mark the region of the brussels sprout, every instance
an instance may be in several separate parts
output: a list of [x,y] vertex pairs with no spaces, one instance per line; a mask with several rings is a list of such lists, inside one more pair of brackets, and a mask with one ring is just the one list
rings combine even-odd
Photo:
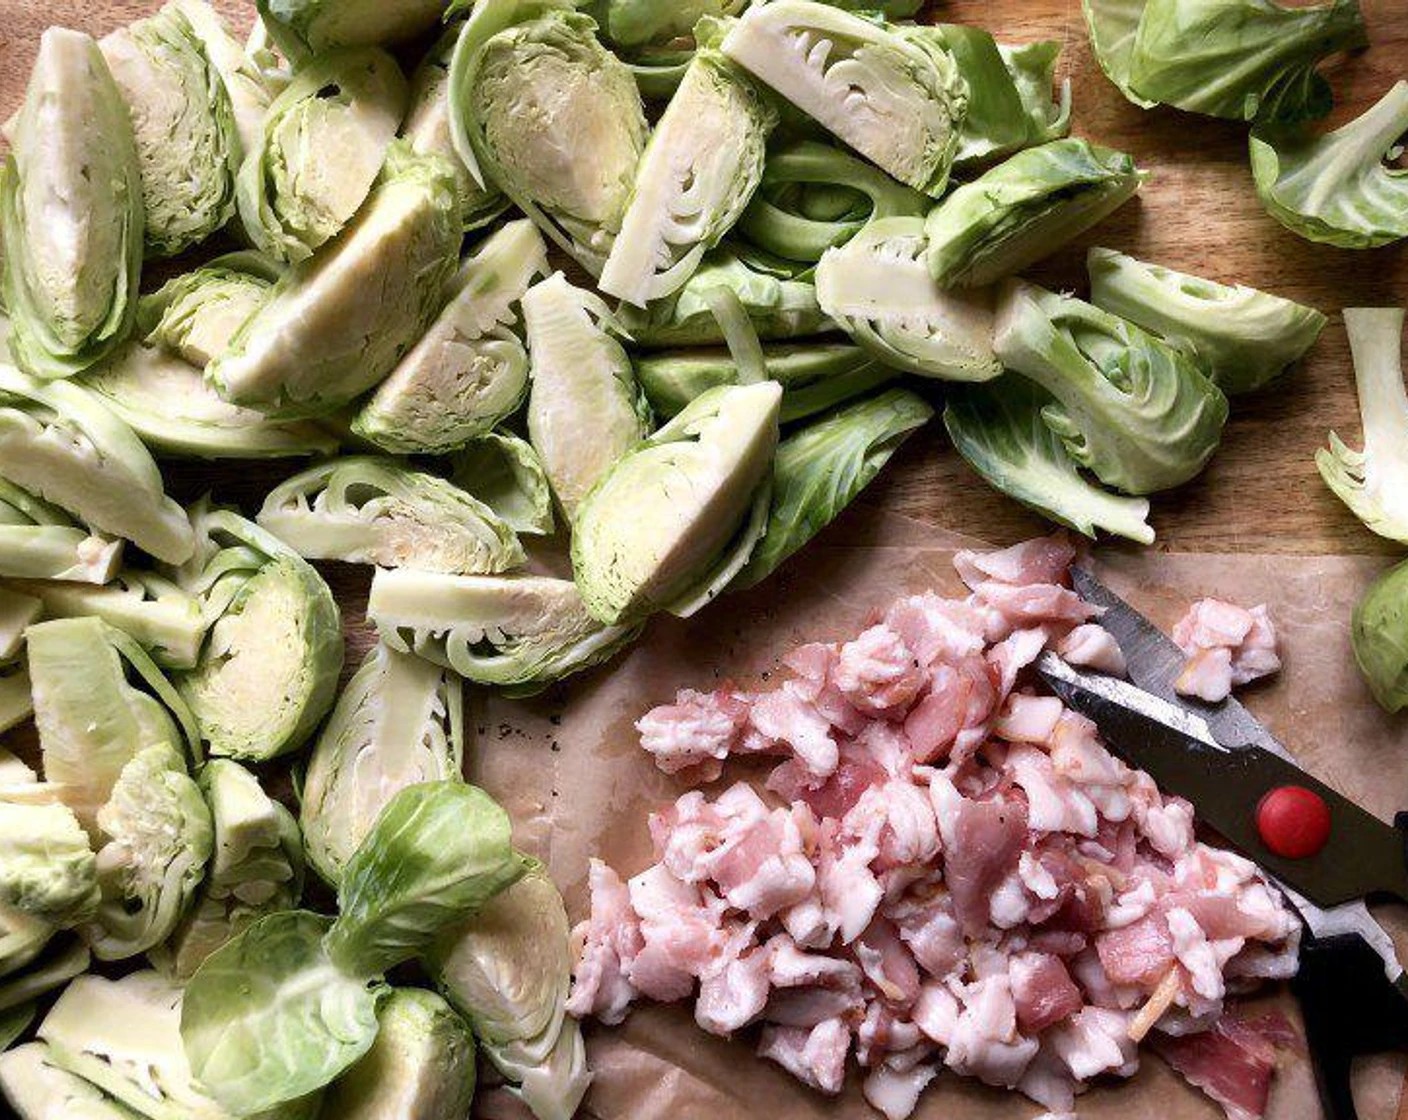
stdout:
[[490,508],[444,479],[414,470],[394,459],[361,456],[335,459],[294,476],[270,492],[258,516],[259,524],[305,557],[459,573],[498,573],[523,565],[526,556],[515,534]]
[[137,328],[147,344],[173,353],[200,370],[227,349],[241,325],[266,303],[283,270],[272,260],[252,251],[224,255],[191,272],[180,275],[139,301]]
[[1135,194],[1146,176],[1128,155],[1078,139],[1062,139],[1017,153],[975,180],[956,189],[929,214],[925,227],[929,242],[927,260],[931,274],[943,287],[984,285],[1017,272],[1047,256],[1110,214]]
[[1408,81],[1400,81],[1376,104],[1359,117],[1336,130],[1318,137],[1269,131],[1254,133],[1250,141],[1252,168],[1258,194],[1270,214],[1285,227],[1309,240],[1354,249],[1378,247],[1408,236],[1408,170],[1390,164],[1402,150],[1400,139],[1408,130]]
[[143,247],[144,213],[140,172],[131,119],[97,43],[82,33],[51,26],[43,34],[24,103],[11,132],[11,149],[0,169],[0,241],[6,246],[2,301],[13,321],[9,347],[19,363],[33,374],[48,378],[72,376],[97,362],[128,334],[135,314]]
[[445,0],[396,0],[390,4],[383,0],[255,0],[258,13],[273,41],[290,57],[297,58],[305,54],[320,54],[330,48],[369,46],[400,43],[415,39],[434,28],[445,10]]
[[1071,101],[1069,79],[1064,83],[1059,103],[1052,100],[1054,70],[1061,44],[1049,41],[1014,47],[999,45],[990,33],[978,27],[948,24],[941,26],[944,43],[953,56],[971,91],[967,111],[964,117],[956,161],[959,166],[1006,156],[1027,147],[1045,143],[1065,135],[1069,129]]
[[453,461],[452,482],[488,506],[518,534],[547,535],[553,533],[554,523],[551,487],[544,467],[532,445],[519,437],[497,433],[489,433],[473,441],[457,453]]
[[990,292],[945,292],[932,277],[924,259],[928,246],[921,218],[892,218],[873,223],[845,246],[827,251],[817,269],[817,295],[825,312],[862,347],[888,365],[927,377],[963,381],[982,381],[998,376],[1003,369],[993,350],[992,298]]
[[32,804],[9,802],[0,794],[0,910],[23,915],[54,930],[72,928],[91,919],[99,902],[96,861],[87,835],[72,810],[62,803]]
[[324,414],[344,405],[382,380],[423,333],[443,302],[444,289],[454,271],[461,235],[450,163],[439,156],[417,156],[393,146],[376,189],[346,231],[316,256],[293,267],[275,287],[271,300],[240,327],[230,349],[207,367],[207,377],[225,399],[283,416]]
[[0,575],[36,579],[60,579],[100,584],[113,578],[122,559],[123,542],[92,534],[79,526],[62,510],[0,478]]
[[475,1086],[475,1040],[462,1018],[440,996],[420,989],[394,989],[381,1009],[376,1040],[372,1048],[331,1087],[324,1100],[322,1115],[350,1120],[463,1120],[469,1113]]
[[200,42],[209,63],[220,78],[227,96],[241,156],[257,147],[262,130],[263,119],[274,96],[270,83],[253,59],[249,57],[242,44],[234,39],[224,21],[207,0],[171,0],[170,7],[180,11],[188,23],[191,31]]
[[259,143],[246,154],[238,175],[238,205],[241,223],[252,244],[278,261],[303,261],[346,226],[371,191],[406,108],[406,81],[392,58],[377,48],[334,51],[309,62],[269,107]]
[[157,14],[111,33],[98,44],[129,110],[135,134],[145,215],[145,241],[150,256],[174,256],[201,242],[225,225],[235,211],[235,180],[241,152],[228,93],[182,8],[170,5]]
[[463,29],[451,64],[450,91],[454,145],[478,182],[494,182],[552,240],[594,275],[599,275],[624,213],[648,131],[638,91],[629,69],[597,41],[595,21],[571,8],[570,0],[479,0]]
[[1283,6],[1272,0],[1147,0],[1138,28],[1129,65],[1129,84],[1143,98],[1189,111],[1235,120],[1290,122],[1325,116],[1332,106],[1332,94],[1327,81],[1314,70],[1318,63],[1331,54],[1369,44],[1358,0],[1337,0],[1314,6]]
[[519,409],[528,387],[528,356],[513,327],[517,326],[516,307],[534,280],[549,273],[545,246],[533,223],[523,220],[507,225],[484,242],[461,267],[449,301],[425,336],[413,347],[352,420],[352,432],[389,451],[409,454],[449,452],[488,432]]
[[1405,390],[1401,351],[1405,314],[1402,309],[1382,308],[1346,308],[1344,317],[1352,351],[1364,433],[1363,451],[1354,451],[1332,431],[1329,436],[1330,448],[1317,451],[1316,464],[1327,485],[1369,529],[1384,537],[1408,543],[1408,394]]
[[27,627],[38,620],[44,605],[38,598],[24,593],[12,586],[0,588],[0,665],[15,658],[23,647],[24,633]]
[[1313,345],[1328,320],[1317,310],[1265,292],[1240,285],[1232,287],[1142,261],[1108,249],[1092,248],[1086,260],[1092,288],[1092,304],[1149,330],[1190,355],[1225,393],[1230,395],[1254,391],[1274,379]]
[[177,685],[197,718],[202,736],[213,755],[259,761],[277,757],[304,744],[333,703],[344,654],[339,608],[322,576],[274,536],[230,511],[211,509],[202,502],[192,509],[200,540],[196,556],[173,575],[179,586],[201,600],[209,631],[197,668],[178,677]]
[[844,406],[788,435],[779,445],[775,462],[771,504],[766,532],[732,586],[747,588],[764,580],[839,515],[877,475],[905,439],[933,416],[932,408],[912,392],[895,387],[870,398]]
[[637,636],[638,629],[618,626],[604,627],[590,616],[573,581],[534,576],[504,578],[442,575],[422,572],[378,570],[373,579],[367,612],[382,641],[397,651],[414,653],[449,668],[472,682],[501,686],[510,695],[530,695],[557,680],[606,661]]
[[1147,499],[1111,494],[1085,477],[1057,434],[1043,420],[1042,409],[1055,405],[1055,399],[1040,387],[1013,373],[987,385],[955,388],[949,394],[943,420],[956,449],[980,476],[996,489],[1042,515],[1093,538],[1099,529],[1145,544],[1153,543],[1155,535],[1147,522],[1150,505]]
[[687,617],[714,596],[745,564],[766,523],[773,454],[777,446],[781,388],[774,381],[709,390],[618,462],[589,494],[578,510],[571,546],[574,573],[588,611],[606,625],[634,622],[661,608]]
[[1074,298],[1062,297],[1021,281],[1008,283],[997,314],[994,349],[1007,368],[1031,378],[1057,399],[1042,409],[1043,420],[1062,440],[1069,454],[1106,484],[1132,494],[1146,494],[1180,485],[1200,473],[1216,449],[1228,414],[1228,399],[1188,356],[1140,328]]
[[1148,0],[1082,0],[1085,20],[1093,52],[1098,63],[1108,78],[1132,104],[1147,109],[1158,103],[1141,96],[1130,84],[1137,31]]
[[336,886],[345,866],[373,827],[385,805],[406,786],[460,777],[463,762],[465,733],[461,682],[430,662],[377,643],[345,689],[309,757],[302,784],[301,821],[308,860],[323,878]]
[[559,273],[529,289],[522,302],[532,361],[532,380],[527,413],[529,436],[569,522],[589,490],[626,451],[644,438],[649,429],[649,410],[636,384],[628,355],[612,334],[624,332],[597,294],[574,287]]
[[1391,568],[1372,583],[1353,612],[1351,630],[1352,642],[1357,663],[1376,700],[1384,710],[1394,714],[1408,706],[1408,561]]
[[37,1041],[0,1054],[0,1091],[16,1111],[17,1120],[138,1120],[137,1114],[105,1096],[97,1087],[57,1066],[48,1047]]
[[780,0],[751,7],[730,31],[723,44],[723,52],[894,178],[936,198],[943,193],[958,146],[961,127],[968,108],[969,90],[940,33],[928,28],[894,26],[862,18],[810,0]]

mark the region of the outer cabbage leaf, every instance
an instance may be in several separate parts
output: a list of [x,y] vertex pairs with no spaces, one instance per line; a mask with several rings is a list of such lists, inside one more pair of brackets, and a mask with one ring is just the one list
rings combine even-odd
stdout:
[[115,576],[121,561],[123,542],[96,535],[81,527],[62,510],[0,478],[0,575],[36,579],[58,579],[97,584],[106,583]]
[[445,0],[397,0],[393,4],[375,0],[257,0],[256,4],[260,17],[274,42],[291,57],[321,53],[331,48],[395,44],[414,39],[436,27],[445,9]]
[[1143,97],[1132,88],[1130,82],[1137,31],[1148,0],[1083,0],[1083,10],[1093,52],[1101,68],[1113,84],[1134,104],[1146,110],[1158,103]]
[[1390,569],[1375,580],[1357,605],[1352,616],[1351,637],[1356,660],[1367,683],[1377,702],[1388,712],[1395,713],[1408,706],[1408,614],[1408,561]]
[[553,505],[551,486],[541,461],[530,443],[516,436],[499,433],[489,433],[473,441],[458,452],[453,460],[452,482],[488,506],[518,534],[550,535],[554,528]]
[[137,1114],[109,1098],[90,1083],[56,1066],[47,1045],[34,1042],[0,1054],[0,1091],[16,1111],[18,1120],[139,1120]]

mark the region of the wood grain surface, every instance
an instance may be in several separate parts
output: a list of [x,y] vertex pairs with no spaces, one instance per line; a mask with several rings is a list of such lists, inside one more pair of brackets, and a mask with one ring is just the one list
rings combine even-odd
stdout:
[[[1153,175],[1137,200],[1033,273],[1042,282],[1084,293],[1084,249],[1098,243],[1219,280],[1248,283],[1318,306],[1333,320],[1303,366],[1254,397],[1237,400],[1222,448],[1205,476],[1179,491],[1156,498],[1153,518],[1163,550],[1220,552],[1387,553],[1392,548],[1366,532],[1321,484],[1312,459],[1330,427],[1355,440],[1360,429],[1347,343],[1338,311],[1347,306],[1408,303],[1408,245],[1360,253],[1309,244],[1286,231],[1264,212],[1252,189],[1244,127],[1162,109],[1144,112],[1126,101],[1098,70],[1087,41],[1078,0],[949,0],[933,9],[940,19],[981,24],[1009,41],[1055,38],[1064,44],[1062,71],[1074,81],[1074,132],[1131,152]],[[1038,520],[988,488],[966,468],[936,423],[910,442],[865,500],[952,530],[997,541],[1014,540],[1039,528]],[[159,7],[159,0],[0,0],[0,118],[19,104],[39,36],[45,26],[61,22],[98,35]],[[1373,43],[1371,49],[1334,62],[1327,70],[1339,100],[1332,124],[1359,114],[1408,70],[1408,0],[1362,0]],[[222,499],[253,498],[286,468],[240,468],[236,479],[228,469],[177,468],[172,489],[187,495],[215,486]],[[254,6],[223,0],[216,5],[245,27]],[[925,388],[940,402],[941,386]]]

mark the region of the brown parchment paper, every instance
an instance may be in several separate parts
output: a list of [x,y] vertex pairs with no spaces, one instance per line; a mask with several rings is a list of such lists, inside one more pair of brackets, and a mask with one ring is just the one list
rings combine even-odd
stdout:
[[[776,674],[779,656],[802,642],[850,637],[895,597],[927,588],[963,595],[950,561],[956,548],[982,545],[913,521],[865,507],[854,511],[764,586],[720,600],[693,620],[655,619],[638,645],[619,661],[528,702],[478,696],[475,710],[478,739],[470,775],[499,799],[514,817],[517,842],[546,861],[575,921],[586,915],[586,861],[598,855],[627,877],[653,862],[645,819],[688,787],[660,772],[639,746],[633,720],[686,686],[706,689],[725,678],[753,686]],[[1094,553],[1098,572],[1166,629],[1193,599],[1213,594],[1247,605],[1266,602],[1281,633],[1285,668],[1275,681],[1241,696],[1316,775],[1386,818],[1408,803],[1408,724],[1380,713],[1354,668],[1347,631],[1352,604],[1382,562],[1364,558],[1182,555],[1103,548]],[[839,1099],[814,1093],[753,1053],[756,1038],[746,1030],[733,1040],[718,1039],[695,1027],[689,1007],[641,1004],[620,1028],[586,1027],[594,1079],[583,1113],[601,1120],[869,1120],[880,1115],[864,1102],[854,1068]],[[1215,1120],[1222,1113],[1148,1052],[1133,1080],[1098,1085],[1076,1103],[1088,1120]],[[919,1120],[1006,1120],[1043,1111],[1024,1098],[943,1072],[920,1099]],[[1362,1120],[1391,1120],[1405,1075],[1403,1059],[1390,1056],[1367,1061],[1357,1080]],[[1321,1115],[1308,1063],[1295,1057],[1279,1072],[1269,1109],[1269,1120],[1313,1120]],[[476,1116],[516,1120],[529,1114],[500,1089],[480,1094]],[[767,772],[733,763],[717,788]],[[1286,992],[1272,992],[1258,1001],[1295,1010]],[[1408,952],[1408,921],[1395,923],[1401,953]]]

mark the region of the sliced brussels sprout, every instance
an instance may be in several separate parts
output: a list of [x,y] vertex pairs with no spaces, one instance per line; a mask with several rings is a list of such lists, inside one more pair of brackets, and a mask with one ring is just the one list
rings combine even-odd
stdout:
[[20,915],[48,927],[51,931],[72,928],[91,920],[99,903],[97,863],[88,837],[72,810],[60,802],[33,804],[6,800],[0,792],[0,911]]
[[138,1115],[110,1098],[91,1083],[64,1070],[55,1063],[49,1048],[41,1043],[33,1042],[0,1054],[0,1091],[16,1112],[17,1120],[139,1120]]
[[607,626],[634,622],[659,609],[670,610],[685,616],[698,609],[742,568],[765,526],[773,455],[777,445],[781,386],[771,381],[709,390],[618,462],[589,494],[577,512],[571,548],[574,573],[589,613]]
[[649,433],[650,413],[635,381],[629,356],[614,336],[625,333],[598,295],[570,285],[560,272],[529,289],[522,302],[532,361],[527,417],[530,440],[543,465],[556,496],[570,522],[586,494],[614,462]]
[[374,0],[255,0],[259,16],[272,39],[286,54],[295,59],[307,54],[320,55],[331,48],[398,44],[415,39],[436,27],[445,10],[446,0],[397,0],[393,4]]
[[638,635],[638,628],[601,625],[590,616],[573,581],[534,576],[504,578],[444,575],[406,570],[378,570],[373,579],[366,613],[383,641],[397,651],[414,653],[478,683],[502,687],[510,695],[531,695],[557,680],[608,660]]
[[223,84],[228,99],[241,156],[256,149],[262,130],[263,119],[275,94],[270,82],[239,41],[234,38],[222,17],[206,0],[171,0],[170,7],[178,9],[185,18]]
[[154,15],[113,32],[99,44],[132,119],[141,176],[147,252],[154,256],[174,256],[205,240],[227,223],[235,211],[235,179],[242,151],[227,90],[181,6],[167,6]]
[[549,273],[545,246],[535,226],[525,219],[509,224],[486,240],[460,268],[449,301],[428,331],[372,395],[352,421],[352,431],[385,450],[406,454],[451,452],[491,430],[518,410],[528,389],[528,355],[513,328],[518,327],[517,306],[534,280]]
[[1398,81],[1381,100],[1359,117],[1323,136],[1260,129],[1251,136],[1251,161],[1257,192],[1269,213],[1286,228],[1312,241],[1357,249],[1377,247],[1408,237],[1408,169],[1391,164],[1402,151],[1401,138],[1408,133],[1408,81]]
[[1389,569],[1372,583],[1353,612],[1351,630],[1352,643],[1357,663],[1375,699],[1386,712],[1396,713],[1408,706],[1408,609],[1408,561]]
[[778,446],[774,469],[771,505],[766,532],[732,586],[751,587],[765,579],[830,523],[870,484],[904,440],[933,416],[933,409],[913,392],[894,387],[873,397],[846,405],[789,434]]
[[1014,373],[986,385],[956,388],[949,393],[943,420],[956,449],[981,477],[996,489],[1049,519],[1094,538],[1098,529],[1147,545],[1156,538],[1148,522],[1149,500],[1110,493],[1084,476],[1061,439],[1043,420],[1043,409],[1055,405],[1055,399],[1039,386]]
[[469,1113],[475,1086],[475,1040],[461,1016],[441,996],[419,989],[395,988],[381,1008],[377,1036],[373,1047],[327,1091],[321,1114],[347,1120],[463,1120]]
[[451,117],[455,147],[477,181],[496,184],[553,241],[594,275],[599,275],[626,208],[648,132],[639,93],[629,69],[597,40],[595,21],[572,8],[571,0],[478,0],[463,29],[452,60],[450,80]]
[[445,288],[455,269],[461,236],[451,164],[439,156],[417,156],[393,145],[379,184],[347,230],[313,258],[294,266],[275,287],[272,298],[239,329],[230,349],[207,367],[207,377],[226,400],[281,416],[325,414],[341,407],[381,381],[421,336],[443,303]]
[[24,102],[10,134],[10,150],[0,170],[0,240],[5,246],[2,301],[13,323],[9,346],[19,365],[46,379],[70,376],[98,362],[129,333],[135,313],[143,248],[144,213],[140,170],[131,119],[98,45],[86,34],[52,26],[42,36]]
[[374,826],[382,810],[396,793],[411,785],[460,777],[463,763],[465,734],[461,681],[436,664],[377,643],[347,685],[309,757],[302,785],[300,819],[308,860],[327,882],[338,885],[343,869]]
[[62,508],[90,526],[126,538],[160,560],[178,564],[190,556],[194,546],[193,533],[183,510],[165,494],[160,471],[141,441],[91,393],[72,383],[38,381],[11,367],[0,365],[0,472],[5,479]]
[[[0,669],[0,733],[17,726],[34,715],[29,674],[22,665],[13,664]],[[0,765],[0,773],[5,768]]]
[[973,181],[956,189],[928,215],[925,228],[929,241],[927,260],[931,274],[944,287],[982,286],[1017,272],[1052,253],[1105,218],[1135,194],[1146,177],[1129,155],[1069,137],[1019,152]]
[[[35,1016],[35,1008],[33,1004],[25,1004],[0,1012],[0,1053],[10,1050],[18,1039],[24,1035],[31,1025]],[[0,1083],[0,1092],[3,1092],[3,1083]]]
[[943,33],[927,28],[892,25],[863,18],[811,0],[780,0],[751,7],[728,33],[722,51],[895,179],[936,198],[945,191],[969,100],[969,87],[944,45]]
[[516,436],[499,433],[489,433],[471,442],[458,452],[453,459],[452,482],[488,506],[516,532],[522,535],[550,535],[554,529],[552,490],[544,466],[530,443]]
[[273,286],[284,270],[269,258],[254,252],[238,252],[222,256],[201,267],[177,277],[139,301],[137,327],[147,345],[170,351],[200,370],[227,348],[240,327],[269,300]]
[[1136,496],[1174,487],[1199,474],[1218,446],[1228,412],[1226,395],[1185,354],[1142,329],[1074,298],[1060,296],[1021,281],[1008,283],[998,311],[994,349],[1007,368],[1033,379],[1057,400],[1042,409],[1043,419],[1061,439],[1071,456],[1105,483]]
[[1329,84],[1314,68],[1330,54],[1369,45],[1358,0],[1335,0],[1317,5],[1284,6],[1273,0],[1146,0],[1129,63],[1129,84],[1143,98],[1189,111],[1235,120],[1290,122],[1325,116],[1334,102]]
[[106,583],[115,576],[122,558],[123,542],[96,535],[81,527],[62,510],[0,478],[0,575],[21,578],[70,580],[96,584]]
[[0,664],[8,663],[22,651],[25,630],[39,618],[44,606],[40,599],[18,590],[16,585],[0,587]]
[[276,260],[295,262],[305,260],[346,226],[371,192],[406,108],[407,84],[394,60],[382,50],[367,48],[332,52],[311,60],[269,106],[258,145],[246,154],[238,175],[238,208],[243,229],[253,245]]
[[197,554],[172,576],[180,586],[201,601],[209,631],[196,668],[179,676],[176,684],[199,722],[200,734],[214,756],[263,761],[291,751],[304,744],[333,703],[344,654],[340,613],[328,585],[313,568],[276,537],[234,513],[199,503],[192,511],[199,538]]
[[1109,79],[1130,102],[1142,108],[1151,108],[1158,103],[1142,96],[1130,85],[1137,32],[1148,0],[1082,0],[1084,16],[1093,52],[1099,65]]
[[7,1007],[28,1001],[33,995],[27,991],[20,997],[10,997],[10,989],[14,973],[23,978],[31,974],[38,959],[54,936],[54,927],[43,920],[16,908],[0,905],[0,979],[0,1003]]
[[523,565],[526,557],[514,531],[487,506],[442,478],[417,471],[395,459],[359,456],[331,460],[294,476],[270,492],[258,516],[260,525],[305,557],[459,573],[500,573]]
[[[0,987],[0,1012],[8,1012],[32,1003],[61,987],[90,968],[92,958],[86,944],[76,932],[54,932],[50,926],[18,912],[0,908]],[[21,955],[14,955],[18,947]],[[8,975],[16,967],[19,971]]]
[[829,250],[816,268],[817,296],[825,312],[861,346],[885,364],[926,377],[963,381],[982,381],[998,376],[1003,369],[993,350],[993,317],[991,292],[946,292],[932,277],[924,258],[929,247],[922,218],[889,218],[870,224],[861,234],[840,248]]

